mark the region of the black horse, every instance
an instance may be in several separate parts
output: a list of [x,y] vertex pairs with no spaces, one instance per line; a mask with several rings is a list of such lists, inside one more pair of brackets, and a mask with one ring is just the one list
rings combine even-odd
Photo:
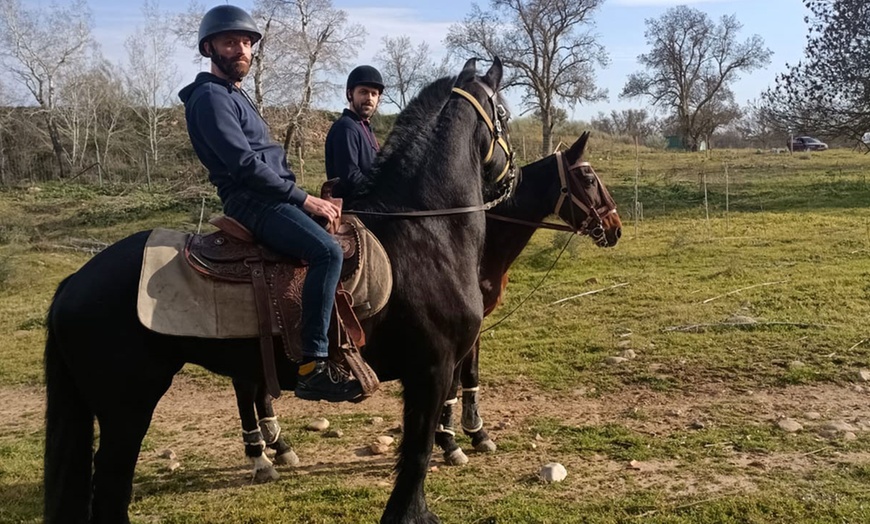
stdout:
[[[507,281],[508,269],[529,242],[534,232],[541,227],[569,231],[589,236],[600,247],[614,246],[621,235],[621,222],[616,210],[616,205],[606,188],[589,164],[581,161],[589,135],[586,131],[564,153],[551,155],[526,166],[522,167],[519,181],[512,198],[500,204],[487,214],[485,247],[481,263],[480,284],[484,299],[484,315],[489,315],[500,303]],[[451,391],[455,393],[462,387],[461,425],[464,433],[470,437],[472,445],[477,451],[495,451],[495,446],[485,430],[479,412],[479,356],[480,340],[476,339],[473,349],[461,362],[457,369]],[[451,465],[463,465],[469,460],[456,442],[453,421],[453,407],[459,402],[457,396],[445,402],[436,436],[436,443],[442,448],[445,461]],[[544,223],[545,218],[556,214],[566,225]]]
[[[45,358],[47,396],[44,486],[45,523],[127,523],[135,463],[155,407],[185,362],[197,363],[212,371],[253,383],[261,379],[258,341],[172,337],[145,330],[136,316],[137,289],[145,242],[150,234],[139,232],[106,248],[60,284],[48,313]],[[380,522],[384,523],[434,523],[439,519],[426,508],[424,484],[441,407],[448,396],[454,368],[475,341],[483,316],[483,299],[478,286],[478,269],[484,242],[485,220],[482,211],[407,220],[367,215],[362,218],[384,246],[392,262],[394,290],[385,309],[365,323],[368,343],[363,354],[382,380],[402,380],[404,400],[404,435],[399,450],[395,485]],[[461,95],[442,98],[443,85],[430,86],[398,117],[392,138],[385,145],[375,183],[361,200],[351,203],[355,209],[389,213],[401,211],[483,207],[484,182],[503,172],[511,153],[494,148],[491,120],[505,126],[498,90],[503,66],[497,58],[484,76],[476,76],[474,59],[468,62],[453,84],[477,101],[474,105]],[[295,387],[296,368],[277,350],[280,383],[285,390]],[[93,454],[94,418],[100,426],[99,449]],[[419,110],[425,106],[440,107],[435,113]]]
[[[588,235],[600,247],[615,246],[621,235],[621,225],[615,203],[604,185],[588,164],[581,161],[589,136],[588,132],[582,134],[564,153],[551,155],[523,167],[512,197],[487,213],[485,248],[481,264],[480,285],[484,300],[484,316],[489,315],[499,304],[506,285],[508,269],[530,240],[533,233],[542,227]],[[258,413],[263,442],[275,451],[275,463],[280,464],[295,464],[299,459],[280,433],[269,396],[260,384],[249,384],[233,380],[245,435],[258,434]],[[472,446],[479,451],[495,451],[495,444],[488,436],[479,413],[479,338],[473,348],[456,368],[451,392],[456,393],[462,386],[462,429],[471,439]],[[460,398],[454,397],[445,401],[435,439],[448,465],[463,465],[469,459],[455,441],[453,410]],[[278,475],[270,460],[264,456],[260,437],[245,445],[246,455],[253,461],[255,477],[261,480],[277,479]],[[550,215],[557,215],[565,224],[550,224],[543,221]],[[441,93],[446,99],[449,90]]]

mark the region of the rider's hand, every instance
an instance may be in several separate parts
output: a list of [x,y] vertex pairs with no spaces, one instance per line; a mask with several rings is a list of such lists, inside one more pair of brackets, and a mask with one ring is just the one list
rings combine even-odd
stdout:
[[304,210],[316,216],[324,217],[330,222],[331,222],[340,217],[341,211],[339,207],[330,202],[312,195],[308,195],[302,206]]

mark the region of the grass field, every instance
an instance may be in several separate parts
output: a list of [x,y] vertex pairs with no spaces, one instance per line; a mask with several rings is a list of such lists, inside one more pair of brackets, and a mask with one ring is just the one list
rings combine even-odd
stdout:
[[[482,354],[483,414],[500,449],[493,455],[473,454],[470,466],[449,468],[436,452],[427,484],[427,500],[445,522],[503,523],[644,522],[665,523],[870,522],[870,386],[858,373],[870,367],[870,156],[842,150],[788,155],[746,151],[715,151],[707,155],[642,150],[638,156],[626,145],[593,142],[589,159],[615,196],[626,228],[617,248],[597,249],[585,238],[575,238],[543,285],[514,315],[484,335]],[[249,483],[228,380],[189,366],[160,406],[140,457],[131,514],[136,523],[244,522],[329,523],[376,522],[391,490],[391,460],[355,453],[379,433],[366,420],[381,415],[389,426],[400,421],[396,387],[358,406],[323,406],[282,398],[275,406],[303,464],[269,485]],[[56,283],[87,261],[92,252],[135,231],[158,226],[195,231],[203,204],[206,218],[220,207],[209,188],[157,185],[153,189],[56,184],[0,190],[0,418],[0,523],[41,521],[43,317]],[[540,231],[512,270],[507,300],[485,323],[491,325],[522,300],[538,284],[569,237]],[[309,419],[323,414],[345,431],[342,439],[324,439],[302,430]],[[563,483],[549,485],[536,480],[539,465],[552,461],[563,463],[570,473]],[[182,450],[183,468],[169,473],[158,455],[166,447]],[[799,421],[804,429],[790,434],[776,425],[783,416]],[[629,349],[637,356],[617,365],[605,360]],[[643,209],[642,219],[634,216],[635,193]],[[602,291],[554,304],[558,300],[594,290]],[[319,181],[311,175],[304,185],[313,191]]]

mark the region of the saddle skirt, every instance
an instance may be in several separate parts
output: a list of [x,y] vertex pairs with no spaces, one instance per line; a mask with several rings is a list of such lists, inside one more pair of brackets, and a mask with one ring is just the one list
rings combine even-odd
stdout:
[[[155,228],[147,240],[140,279],[137,307],[139,321],[149,330],[168,335],[207,338],[256,338],[260,335],[254,290],[249,276],[245,276],[245,252],[253,247],[221,231],[205,236]],[[356,217],[348,215],[342,217],[342,228],[351,233],[338,236],[346,257],[342,272],[342,287],[351,295],[354,313],[361,320],[373,316],[387,304],[392,287],[392,269],[384,248]],[[296,325],[282,326],[298,333],[301,308],[301,287],[308,269],[304,262],[271,266],[273,273],[279,273],[277,281],[287,283],[281,294],[286,320]],[[203,276],[193,265],[220,266],[220,279]],[[262,248],[255,248],[261,259],[269,263],[284,259]],[[297,336],[284,342],[299,345]]]

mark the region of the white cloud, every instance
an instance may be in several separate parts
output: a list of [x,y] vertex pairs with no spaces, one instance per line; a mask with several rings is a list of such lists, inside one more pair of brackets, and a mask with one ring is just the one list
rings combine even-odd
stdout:
[[362,62],[371,62],[381,46],[381,40],[385,35],[393,38],[406,34],[416,46],[424,41],[428,44],[434,58],[438,60],[447,53],[442,42],[447,34],[451,22],[430,22],[422,20],[418,12],[410,8],[396,8],[363,7],[359,8],[345,8],[350,22],[363,25],[368,33],[364,47],[359,50],[358,60]]

